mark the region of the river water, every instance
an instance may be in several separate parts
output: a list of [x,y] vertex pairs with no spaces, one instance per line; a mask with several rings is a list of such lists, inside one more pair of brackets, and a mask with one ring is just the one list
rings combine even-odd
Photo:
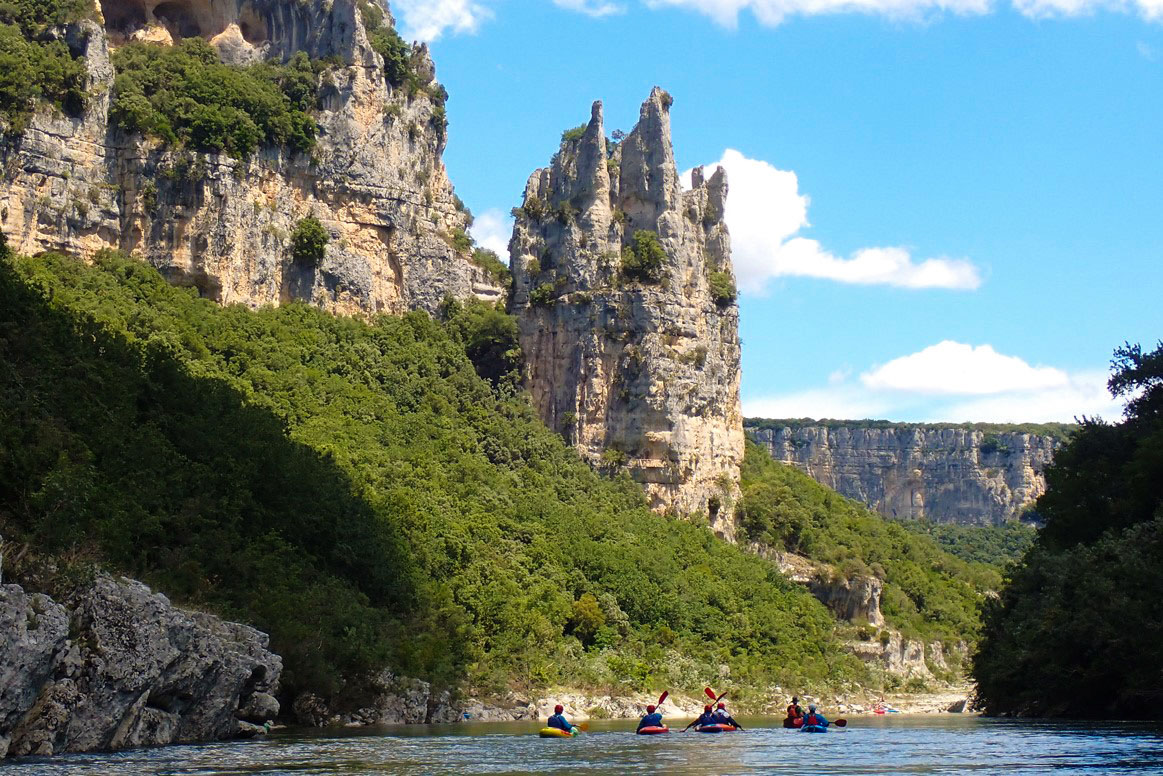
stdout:
[[204,776],[264,774],[502,774],[545,773],[624,774],[1059,774],[1079,773],[1124,774],[1163,773],[1163,726],[1146,724],[1100,724],[992,720],[950,714],[937,717],[852,718],[848,729],[813,735],[771,727],[772,720],[762,720],[740,733],[713,735],[691,733],[652,737],[634,736],[631,722],[594,722],[591,732],[573,739],[539,739],[534,724],[522,723],[399,727],[340,732],[279,732],[257,741],[144,750],[107,755],[11,760],[0,766],[0,776],[39,776],[107,774],[111,776]]

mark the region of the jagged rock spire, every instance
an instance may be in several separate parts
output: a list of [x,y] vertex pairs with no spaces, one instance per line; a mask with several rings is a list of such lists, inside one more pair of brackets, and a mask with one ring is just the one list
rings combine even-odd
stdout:
[[[702,170],[695,170],[692,190],[683,192],[670,137],[671,96],[657,86],[642,106],[638,125],[619,143],[606,138],[601,102],[593,104],[590,121],[578,137],[568,132],[549,167],[535,171],[529,179],[510,245],[515,282],[511,304],[520,321],[523,345],[529,359],[528,383],[541,417],[570,440],[590,462],[609,469],[625,468],[643,485],[655,509],[708,515],[719,532],[730,535],[743,451],[743,436],[739,392],[738,311],[734,299],[729,237],[723,218],[728,181],[720,168],[708,179]],[[641,240],[662,250],[651,255],[658,265],[646,281],[625,269]]]

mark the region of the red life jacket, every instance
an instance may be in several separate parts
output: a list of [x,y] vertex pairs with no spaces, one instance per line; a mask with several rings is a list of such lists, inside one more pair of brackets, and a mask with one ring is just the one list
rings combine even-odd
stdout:
[[810,713],[805,716],[803,721],[803,725],[808,726],[812,726],[819,725],[820,721],[815,713]]
[[798,704],[792,704],[787,707],[787,716],[792,719],[797,718],[802,716],[802,710],[798,706]]

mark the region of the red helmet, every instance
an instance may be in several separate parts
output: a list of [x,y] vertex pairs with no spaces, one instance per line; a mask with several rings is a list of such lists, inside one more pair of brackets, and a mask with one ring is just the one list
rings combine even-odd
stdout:
[[564,710],[563,705],[559,704],[555,706],[554,710],[556,714],[561,714]]
[[712,711],[712,707],[710,704],[706,704],[703,711],[708,712]]
[[657,708],[653,705],[647,705],[646,709],[648,713],[654,713],[656,709]]
[[725,704],[723,703],[719,703],[717,707],[720,710],[725,710]]

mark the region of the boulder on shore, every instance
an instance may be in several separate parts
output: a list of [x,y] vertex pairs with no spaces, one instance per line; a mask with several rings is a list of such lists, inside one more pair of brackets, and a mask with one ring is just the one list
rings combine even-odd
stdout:
[[101,575],[61,604],[42,594],[28,594],[18,585],[0,585],[0,756],[48,755],[228,739],[253,734],[255,727],[274,718],[280,709],[275,697],[283,660],[268,650],[268,637],[259,631],[206,614],[181,610],[140,582]]

